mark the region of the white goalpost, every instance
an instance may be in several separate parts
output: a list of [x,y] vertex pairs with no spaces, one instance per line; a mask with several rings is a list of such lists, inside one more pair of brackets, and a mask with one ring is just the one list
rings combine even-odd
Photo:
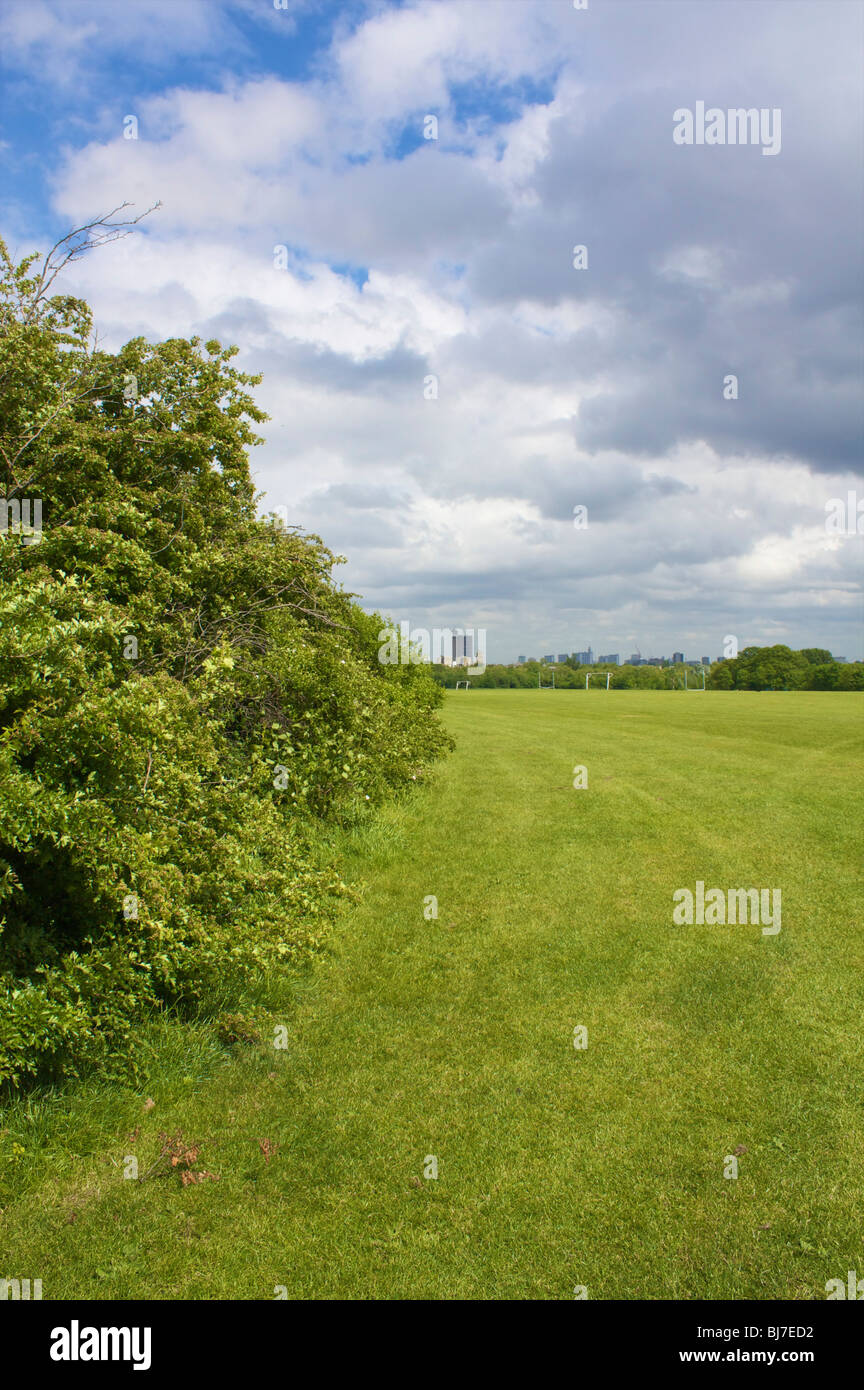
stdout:
[[538,689],[548,690],[549,689],[555,689],[555,674],[553,669],[552,674],[552,681],[551,685],[542,686],[542,677],[540,672],[538,672]]
[[466,690],[470,688],[470,682],[467,680],[463,681],[457,681],[456,686],[457,692],[463,685]]
[[[602,679],[603,672],[588,672],[586,675],[586,680],[585,687],[587,692],[589,687],[589,683],[592,676],[600,676]],[[610,687],[611,672],[606,672],[606,690],[608,691]]]

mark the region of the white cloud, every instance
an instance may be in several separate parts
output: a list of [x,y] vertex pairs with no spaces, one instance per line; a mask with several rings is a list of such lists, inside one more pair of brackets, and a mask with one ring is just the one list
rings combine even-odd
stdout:
[[[62,152],[55,182],[56,211],[69,221],[82,220],[124,201],[165,204],[136,235],[81,261],[67,283],[92,301],[107,347],[133,336],[213,335],[242,344],[241,365],[265,372],[259,398],[272,417],[252,464],[270,499],[352,556],[345,582],[417,623],[486,622],[493,656],[582,646],[679,645],[688,634],[716,656],[724,634],[759,620],[761,633],[792,627],[795,612],[820,611],[799,642],[849,618],[855,555],[823,534],[824,500],[846,490],[844,467],[812,473],[806,444],[767,465],[757,418],[722,440],[707,405],[688,439],[680,421],[695,397],[715,389],[726,351],[767,344],[744,378],[741,406],[770,388],[772,409],[788,401],[795,359],[783,355],[800,282],[776,245],[736,241],[721,219],[731,189],[746,204],[726,164],[719,184],[697,164],[689,220],[639,170],[672,142],[634,123],[636,91],[728,72],[728,53],[692,49],[705,27],[693,6],[681,5],[680,52],[667,49],[633,6],[633,34],[613,12],[591,14],[605,41],[583,62],[582,45],[593,32],[569,6],[482,0],[424,0],[374,14],[351,35],[337,28],[332,50],[309,81],[225,79],[219,91],[174,86],[140,102],[140,140],[126,141],[104,104],[93,112],[98,135]],[[457,133],[452,83],[547,78],[560,67],[553,100],[498,125],[474,121]],[[104,44],[123,32],[150,51],[223,41],[227,11],[184,5],[174,33],[147,0],[135,1]],[[55,7],[12,8],[1,20],[19,53],[81,54],[91,13],[82,3],[75,32],[58,32]],[[804,311],[808,338],[833,369],[847,361],[842,279],[825,291],[829,312]],[[635,441],[579,445],[591,408],[609,401],[613,419],[635,398]],[[398,160],[389,157],[394,129],[426,108],[441,114],[441,138]],[[770,61],[772,24],[733,6],[763,62]],[[591,240],[591,275],[579,280],[566,262],[569,246]],[[576,533],[571,518],[574,504],[589,504],[589,530]],[[289,271],[274,270],[273,247],[292,247]],[[655,417],[667,426],[673,443],[651,447]],[[369,267],[363,289],[335,265]],[[424,400],[422,379],[438,375],[439,399]],[[794,220],[804,215],[791,182],[784,186]],[[820,398],[801,405],[803,425]]]

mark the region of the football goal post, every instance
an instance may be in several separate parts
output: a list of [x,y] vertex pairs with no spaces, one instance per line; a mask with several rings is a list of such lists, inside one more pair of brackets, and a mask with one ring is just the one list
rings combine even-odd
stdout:
[[552,678],[551,685],[542,685],[542,674],[538,671],[538,688],[546,690],[549,689],[555,689],[555,674],[553,669],[552,674]]
[[[588,672],[586,675],[586,682],[585,687],[587,692],[589,687],[589,683],[592,676],[598,676],[602,678],[604,673],[600,672]],[[606,672],[606,690],[608,691],[610,687],[611,672]]]

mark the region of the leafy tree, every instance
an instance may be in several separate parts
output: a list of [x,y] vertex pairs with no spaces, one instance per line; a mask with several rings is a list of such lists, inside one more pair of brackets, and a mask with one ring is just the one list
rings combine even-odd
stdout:
[[706,679],[706,689],[729,690],[736,688],[737,666],[737,659],[728,659],[713,664]]
[[442,694],[424,667],[383,666],[378,659],[379,616],[366,614],[333,578],[336,558],[319,538],[257,516],[247,454],[264,419],[250,392],[258,380],[231,365],[237,349],[195,339],[152,344],[136,338],[111,355],[92,344],[90,310],[79,301],[47,294],[55,263],[13,262],[0,243],[0,460],[8,497],[41,497],[45,529],[37,545],[6,530],[0,541],[0,1083],[66,1075],[95,1062],[105,1069],[132,1064],[127,1043],[135,1018],[167,1003],[195,1009],[241,991],[257,975],[320,950],[343,885],[318,848],[320,820],[355,821],[384,798],[418,780],[426,764],[450,745],[433,714]]
[[810,664],[816,666],[827,664],[832,662],[832,654],[827,649],[810,648],[808,649],[801,649],[799,653]]
[[864,663],[856,662],[844,664],[836,663],[839,667],[835,689],[842,691],[859,691],[864,690]]
[[808,674],[807,688],[811,690],[833,690],[837,688],[837,683],[842,667],[837,663],[831,661],[820,664],[813,664]]

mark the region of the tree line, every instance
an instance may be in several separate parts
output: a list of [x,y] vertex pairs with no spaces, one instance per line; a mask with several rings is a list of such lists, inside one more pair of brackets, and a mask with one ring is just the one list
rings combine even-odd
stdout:
[[[794,651],[784,644],[767,647],[746,647],[736,658],[720,661],[704,669],[706,690],[815,690],[864,691],[864,662],[838,663],[826,649],[805,649]],[[586,673],[611,674],[610,689],[685,689],[685,674],[688,688],[702,688],[699,669],[679,664],[662,667],[626,664],[618,666],[602,662],[584,666],[570,660],[559,664],[530,661],[517,665],[492,664],[487,666],[483,674],[469,677],[471,688],[535,688],[552,685],[553,674],[556,689],[584,689]],[[466,680],[465,669],[458,667],[436,665],[431,667],[434,679],[445,688],[454,689],[457,682]],[[590,688],[605,686],[599,679]]]

